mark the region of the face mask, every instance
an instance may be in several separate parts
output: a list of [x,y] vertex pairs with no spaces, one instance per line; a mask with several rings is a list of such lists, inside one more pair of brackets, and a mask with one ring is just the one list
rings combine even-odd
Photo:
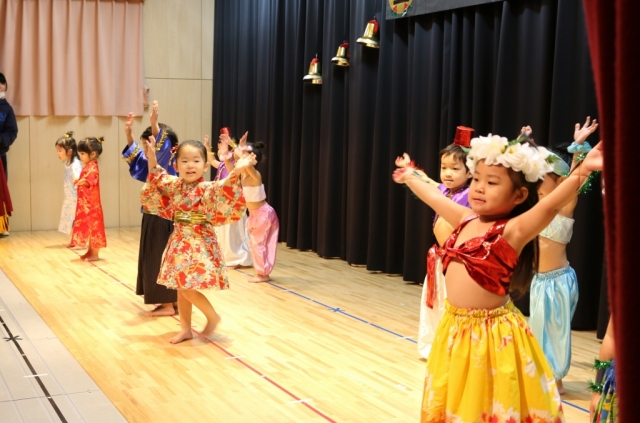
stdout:
[[5,97],[5,92],[3,91],[1,92],[0,93],[0,99],[4,99]]

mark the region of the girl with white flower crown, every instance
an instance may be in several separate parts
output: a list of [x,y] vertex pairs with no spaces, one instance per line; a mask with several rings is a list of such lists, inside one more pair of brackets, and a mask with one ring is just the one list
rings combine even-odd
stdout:
[[[567,259],[567,245],[572,237],[574,220],[573,213],[577,204],[577,196],[564,206],[551,222],[539,235],[539,265],[531,283],[530,316],[528,323],[535,337],[540,344],[550,366],[560,394],[564,394],[562,379],[568,374],[571,361],[571,320],[575,312],[579,294],[576,274]],[[555,190],[570,172],[570,166],[559,156],[552,153],[552,169],[544,178],[538,189],[538,199],[543,199]],[[573,164],[578,162],[580,154],[591,149],[586,139],[598,128],[597,121],[588,117],[584,125],[576,124],[573,143],[567,150],[574,153]]]
[[393,175],[394,182],[406,184],[416,195],[457,228],[438,252],[442,263],[442,271],[433,276],[446,283],[447,296],[444,315],[438,327],[427,367],[421,416],[421,422],[442,422],[521,421],[554,422],[564,421],[561,402],[553,375],[541,349],[520,312],[512,303],[510,297],[526,291],[537,266],[536,237],[573,198],[590,173],[602,169],[602,145],[598,144],[575,171],[550,194],[538,202],[537,190],[539,183],[550,170],[548,150],[530,145],[521,138],[510,142],[505,138],[490,135],[473,139],[467,161],[472,177],[469,193],[470,209],[455,203],[441,194],[437,188],[424,181],[420,173],[409,167],[397,169]]

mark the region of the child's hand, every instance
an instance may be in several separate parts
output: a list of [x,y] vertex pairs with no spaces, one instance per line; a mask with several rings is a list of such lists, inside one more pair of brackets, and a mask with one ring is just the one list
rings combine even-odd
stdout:
[[532,133],[532,128],[529,126],[523,126],[521,129],[520,137],[521,136],[523,136],[530,137]]
[[159,105],[157,100],[154,100],[152,104],[152,109],[150,115],[150,122],[151,126],[154,126],[158,124]]
[[574,140],[577,144],[581,144],[585,142],[589,135],[590,135],[598,128],[598,124],[596,118],[591,123],[590,117],[587,117],[585,123],[581,128],[579,123],[576,123],[575,127],[574,136]]
[[400,168],[406,168],[410,162],[411,161],[410,156],[406,153],[404,153],[402,157],[397,157],[396,162],[395,160],[395,165]]
[[144,140],[144,147],[143,145],[145,155],[149,161],[149,159],[151,156],[155,157],[155,150],[156,142],[155,138],[151,135],[152,136],[149,136],[147,140]]
[[126,120],[124,129],[127,136],[132,136],[132,125],[135,117],[135,113],[130,112],[127,117],[127,120]]
[[220,142],[228,147],[231,143],[232,142],[230,136],[227,134],[220,134],[219,139]]
[[208,151],[210,151],[210,139],[209,135],[205,135],[204,138],[203,144],[207,150]]
[[80,179],[76,181],[76,185],[79,186],[88,186],[90,185],[88,181],[84,179]]
[[238,145],[241,146],[246,146],[247,142],[248,135],[248,131],[246,131],[244,135],[243,135],[239,141]]
[[397,183],[399,184],[403,184],[407,182],[412,176],[414,170],[411,168],[404,167],[406,168],[400,168],[396,169],[392,175],[392,179]]
[[599,171],[603,169],[603,144],[601,140],[587,155],[581,165],[590,171]]
[[251,154],[246,155],[241,158],[236,162],[235,167],[236,170],[242,170],[250,166],[254,166],[258,163],[257,162],[255,154],[251,153]]

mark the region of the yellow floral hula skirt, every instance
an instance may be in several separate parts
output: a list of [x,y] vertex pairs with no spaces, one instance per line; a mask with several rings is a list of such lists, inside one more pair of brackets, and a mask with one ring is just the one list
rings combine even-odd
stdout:
[[557,423],[564,422],[561,400],[550,368],[539,345],[519,310],[510,302],[503,306],[492,310],[455,308],[446,301],[444,315],[438,327],[427,367],[421,416],[421,422],[490,423]]

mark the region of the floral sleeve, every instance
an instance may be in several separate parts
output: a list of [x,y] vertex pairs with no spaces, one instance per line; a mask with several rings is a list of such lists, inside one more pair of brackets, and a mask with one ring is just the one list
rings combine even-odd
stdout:
[[163,168],[157,166],[149,173],[148,178],[142,189],[140,194],[142,206],[146,213],[154,214],[169,220],[173,220],[173,211],[171,207],[171,199],[179,186],[179,178],[167,174]]
[[202,197],[202,204],[208,220],[215,226],[225,225],[240,220],[245,213],[246,209],[246,203],[242,193],[242,187],[238,177],[234,172],[229,176],[221,181],[209,182],[203,184],[204,190]]

